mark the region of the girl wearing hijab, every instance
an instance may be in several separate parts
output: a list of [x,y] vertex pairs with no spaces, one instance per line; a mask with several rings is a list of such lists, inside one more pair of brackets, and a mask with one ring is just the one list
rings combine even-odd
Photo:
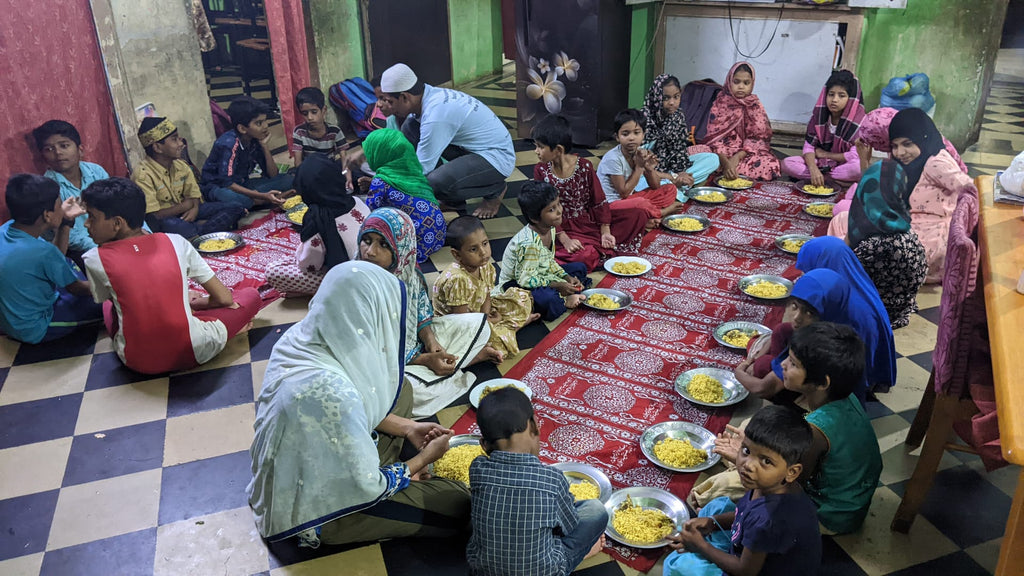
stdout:
[[809,122],[802,156],[787,157],[783,162],[782,169],[785,174],[796,179],[810,179],[812,184],[820,186],[825,182],[822,169],[828,169],[833,179],[845,181],[858,181],[861,175],[860,159],[855,143],[856,136],[860,123],[865,115],[859,81],[850,71],[840,70],[832,73],[818,97]]
[[266,275],[267,283],[287,297],[315,294],[326,273],[338,264],[355,258],[358,252],[357,231],[370,210],[362,200],[347,193],[345,186],[346,178],[343,167],[337,162],[324,155],[313,154],[309,156],[299,167],[295,180],[295,186],[308,208],[303,220],[300,236],[301,243],[296,252],[295,260],[275,263],[267,268]]
[[483,313],[445,315],[436,318],[426,282],[415,261],[416,249],[416,234],[411,220],[405,212],[392,208],[381,208],[372,212],[365,220],[359,232],[359,259],[369,261],[391,272],[401,280],[406,288],[409,312],[405,323],[405,373],[414,390],[413,416],[417,418],[432,416],[467,391],[476,378],[474,374],[462,371],[467,366],[491,358],[484,350],[490,336],[490,328]]
[[663,74],[656,77],[645,98],[642,112],[646,120],[646,128],[644,132],[644,143],[652,146],[651,150],[659,161],[657,169],[661,174],[659,181],[666,178],[677,186],[691,186],[702,183],[720,166],[720,159],[706,145],[692,146],[689,137],[690,132],[681,103],[682,90],[679,80],[673,76]]
[[[305,318],[288,330],[274,346],[257,403],[254,439],[251,448],[253,478],[246,489],[260,535],[274,542],[297,536],[299,545],[317,547],[322,541],[333,545],[401,537],[450,537],[469,525],[469,490],[459,482],[436,478],[425,479],[424,470],[447,450],[451,432],[438,425],[408,419],[412,390],[403,381],[406,305],[405,287],[392,275],[368,262],[349,262],[334,267],[325,276]],[[405,440],[421,451],[404,462],[398,459]]]
[[412,145],[400,131],[386,128],[372,131],[364,141],[362,146],[368,165],[376,173],[371,181],[367,201],[368,206],[374,210],[384,207],[392,207],[402,210],[411,218],[416,231],[416,261],[423,264],[431,254],[441,249],[445,243],[447,225]]
[[927,283],[940,282],[942,278],[949,227],[960,190],[970,189],[977,193],[971,178],[961,170],[956,161],[945,148],[944,142],[933,121],[921,109],[909,108],[896,113],[889,126],[889,135],[893,158],[902,165],[907,177],[907,185],[910,192],[910,206],[911,226],[925,249],[928,266]]
[[758,180],[772,180],[780,174],[780,163],[772,153],[770,147],[772,132],[767,114],[759,99],[753,92],[755,77],[752,66],[746,62],[740,62],[733,65],[726,78],[725,88],[719,92],[712,106],[707,129],[706,144],[719,156],[722,172],[726,178],[732,179],[742,175]]

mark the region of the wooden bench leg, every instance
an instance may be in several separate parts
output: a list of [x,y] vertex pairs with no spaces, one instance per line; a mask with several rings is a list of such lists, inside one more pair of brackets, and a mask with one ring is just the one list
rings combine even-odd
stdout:
[[905,444],[912,448],[916,448],[920,446],[929,425],[934,408],[935,401],[934,374],[934,369],[930,375],[929,379],[913,421],[909,429]]
[[995,574],[999,576],[1007,576],[1024,574],[1024,470],[1019,477],[1001,546],[1000,555]]
[[946,444],[952,431],[952,426],[959,409],[960,399],[939,394],[935,399],[934,409],[924,442],[921,455],[915,467],[912,477],[906,486],[903,498],[890,527],[893,531],[907,533],[927,495],[941,459],[944,453]]

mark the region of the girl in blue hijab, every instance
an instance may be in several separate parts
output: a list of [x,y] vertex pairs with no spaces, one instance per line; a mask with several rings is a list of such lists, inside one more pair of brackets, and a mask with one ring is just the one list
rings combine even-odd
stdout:
[[[828,236],[814,239],[804,245],[798,253],[796,267],[808,276],[811,272],[825,269],[836,273],[845,281],[849,290],[848,301],[842,314],[846,319],[828,317],[823,315],[821,319],[850,325],[858,332],[867,347],[866,372],[868,387],[870,391],[885,392],[896,382],[896,356],[890,320],[877,289],[864,269],[855,253],[839,238]],[[794,297],[798,292],[794,286]]]

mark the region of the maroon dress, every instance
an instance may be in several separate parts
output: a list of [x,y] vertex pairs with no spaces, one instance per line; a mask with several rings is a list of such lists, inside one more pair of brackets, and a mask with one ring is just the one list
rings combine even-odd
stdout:
[[[645,211],[637,208],[612,208],[607,201],[599,180],[591,162],[583,158],[578,158],[573,174],[569,178],[561,179],[556,176],[551,163],[539,163],[534,168],[534,180],[551,183],[558,191],[563,210],[563,221],[557,232],[565,232],[569,237],[583,243],[583,248],[573,253],[567,251],[559,245],[555,257],[560,263],[583,262],[589,270],[597,269],[603,259],[615,256],[620,252],[638,252],[648,217]],[[610,233],[616,238],[617,248],[609,251],[601,246],[601,224],[610,224]]]

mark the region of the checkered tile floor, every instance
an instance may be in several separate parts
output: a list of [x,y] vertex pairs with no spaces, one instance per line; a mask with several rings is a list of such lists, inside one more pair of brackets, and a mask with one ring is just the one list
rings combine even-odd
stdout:
[[[193,372],[152,379],[126,371],[111,350],[110,337],[98,330],[82,331],[50,346],[24,346],[0,337],[0,575],[195,575],[465,574],[461,542],[395,540],[367,546],[300,551],[290,544],[267,546],[257,535],[245,498],[255,398],[272,347],[283,331],[306,314],[307,300],[281,300],[260,313],[254,330],[233,340],[213,362]],[[939,290],[927,287],[920,296],[921,312],[896,334],[900,383],[869,408],[883,452],[885,467],[866,525],[858,534],[826,539],[822,574],[985,574],[993,572],[1017,473],[1013,468],[986,474],[975,456],[946,454],[928,500],[909,535],[892,534],[888,527],[917,457],[901,445],[928,377],[937,321]],[[981,141],[964,155],[974,174],[990,173],[1009,164],[1013,151],[1024,147],[1024,78],[999,76],[991,92]],[[522,226],[513,194],[532,172],[534,157],[529,144],[517,141],[518,166],[500,216],[485,223],[499,258],[509,237]],[[514,125],[514,85],[507,74],[466,88],[500,112],[510,127]],[[577,572],[588,576],[636,574],[601,554]],[[536,345],[554,325],[536,324],[520,333],[524,350]],[[451,424],[467,409],[465,397],[437,415],[442,424]],[[445,249],[423,268],[431,278],[451,260]],[[512,362],[478,370],[481,378],[497,376],[512,367]],[[737,422],[756,409],[755,402],[746,402],[735,416]],[[599,156],[605,149],[579,151],[587,156]]]

